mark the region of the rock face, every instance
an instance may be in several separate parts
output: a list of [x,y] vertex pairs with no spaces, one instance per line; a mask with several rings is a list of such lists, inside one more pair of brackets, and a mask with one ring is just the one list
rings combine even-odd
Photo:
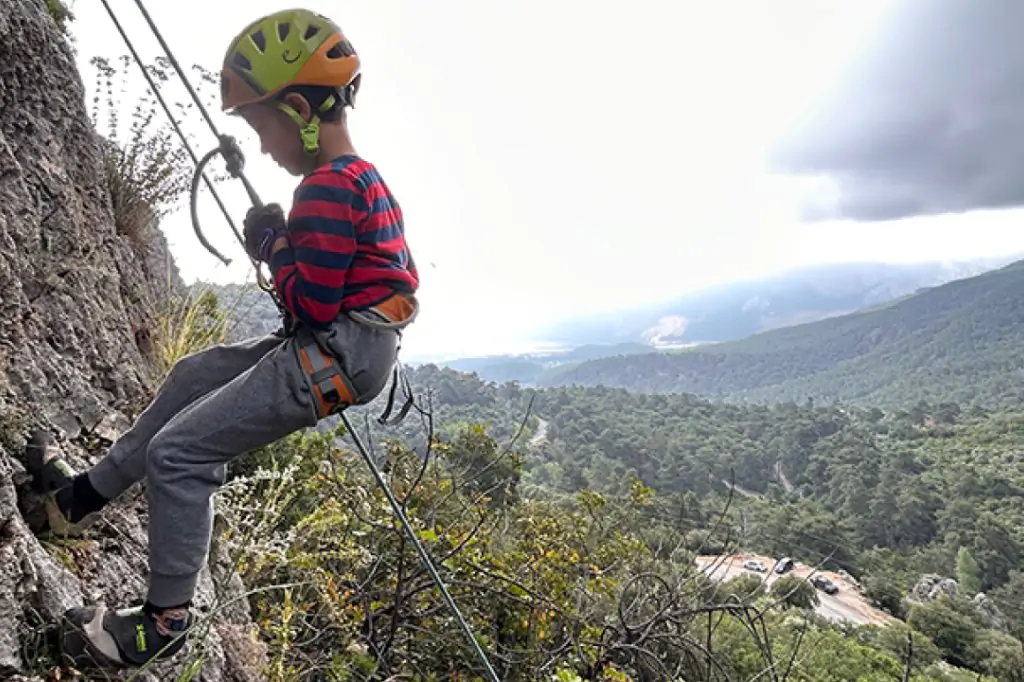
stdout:
[[[87,116],[82,86],[71,51],[40,0],[0,0],[0,679],[70,679],[49,674],[56,663],[50,632],[65,609],[76,604],[104,602],[115,607],[142,601],[147,579],[146,514],[144,496],[138,486],[109,507],[88,540],[66,541],[36,536],[39,500],[28,486],[21,456],[29,426],[43,426],[56,435],[73,465],[83,468],[99,455],[97,433],[111,437],[145,402],[155,377],[146,357],[147,338],[167,287],[159,264],[166,261],[166,243],[158,242],[156,252],[141,255],[115,231],[98,143]],[[209,636],[198,638],[176,659],[135,678],[149,680],[193,679],[240,682],[257,679],[262,654],[250,637],[251,624],[241,582],[228,568],[228,559],[215,550],[202,578],[196,606],[211,613]],[[199,674],[179,678],[179,671],[202,656]],[[227,609],[216,606],[234,600]]]
[[34,403],[45,417],[71,436],[98,423],[110,406],[132,406],[144,397],[149,376],[141,347],[158,305],[157,288],[146,278],[146,263],[114,229],[98,143],[86,113],[83,90],[72,54],[40,0],[0,0],[0,173],[0,396]]

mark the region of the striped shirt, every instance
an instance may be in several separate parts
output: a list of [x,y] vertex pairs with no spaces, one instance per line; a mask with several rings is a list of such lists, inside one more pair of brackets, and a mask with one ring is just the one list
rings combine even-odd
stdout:
[[418,274],[404,237],[402,211],[373,164],[352,155],[346,155],[322,166],[304,178],[296,190],[288,220],[287,245],[271,257],[270,268],[276,288],[283,304],[296,318],[314,328],[326,328],[343,311],[370,308],[397,292],[414,293],[419,285]]

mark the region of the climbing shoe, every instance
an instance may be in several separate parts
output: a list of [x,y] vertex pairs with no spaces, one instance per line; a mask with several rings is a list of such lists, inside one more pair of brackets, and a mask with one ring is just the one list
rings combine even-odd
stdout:
[[33,479],[35,489],[43,495],[47,520],[51,533],[62,536],[79,537],[97,519],[99,509],[106,503],[93,488],[85,475],[78,475],[62,456],[60,450],[46,431],[35,431],[30,438],[25,451],[26,466]]
[[180,651],[185,644],[188,628],[193,624],[189,608],[170,609],[155,613],[147,611],[143,606],[111,611],[102,606],[89,606],[70,609],[62,619],[60,637],[63,654],[73,666],[79,669],[94,668],[120,669],[141,667],[152,661],[170,658]]

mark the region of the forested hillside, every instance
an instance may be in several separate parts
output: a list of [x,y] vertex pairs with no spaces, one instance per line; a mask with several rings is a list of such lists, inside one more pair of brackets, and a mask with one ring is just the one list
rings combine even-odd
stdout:
[[877,308],[809,324],[775,330],[733,342],[686,351],[594,360],[562,374],[557,383],[616,386],[644,392],[690,392],[710,397],[753,402],[814,399],[896,407],[924,400],[935,402],[946,400],[990,406],[1016,406],[1024,397],[1024,363],[1020,360],[1024,337],[1024,261],[996,271],[939,286]]
[[[933,646],[930,665],[938,659],[1009,682],[1021,682],[1012,671],[1024,665],[1019,641],[1024,625],[1024,413],[1006,407],[1008,393],[995,381],[979,381],[965,400],[902,401],[903,408],[819,404],[804,400],[772,403],[716,402],[690,394],[642,393],[607,387],[524,388],[514,383],[487,383],[472,375],[430,365],[408,370],[421,407],[398,427],[381,427],[373,421],[387,397],[352,412],[358,428],[368,427],[373,447],[397,467],[403,451],[423,456],[428,450],[441,468],[440,476],[479,494],[493,514],[495,504],[513,511],[504,524],[587,513],[601,527],[629,508],[629,519],[620,518],[624,556],[662,555],[678,570],[698,554],[744,551],[794,557],[805,564],[849,572],[877,606],[906,621],[920,639],[916,647]],[[931,356],[935,363],[970,357],[975,368],[1012,349],[1000,333],[1013,333],[1012,320],[1018,304],[1012,293],[1022,275],[1018,266],[980,278],[943,287],[871,312],[766,335],[729,346],[766,363],[786,357],[824,365],[830,354],[847,355],[859,361],[890,357],[890,348],[905,348],[913,362]],[[522,570],[504,542],[487,549],[508,574]],[[695,356],[729,359],[721,347]],[[479,559],[463,567],[481,581]],[[620,588],[631,579],[628,571],[615,577]],[[938,675],[922,663],[919,672]],[[636,494],[649,497],[637,508]]]
[[[625,495],[634,479],[653,489],[658,501],[645,511],[651,524],[667,525],[686,536],[685,547],[706,552],[741,549],[783,556],[846,571],[859,579],[877,605],[926,630],[944,620],[976,638],[987,629],[969,605],[978,591],[998,607],[1002,624],[1019,638],[1024,632],[1024,457],[1024,413],[963,407],[956,403],[918,404],[909,409],[889,411],[789,403],[766,406],[712,402],[690,395],[637,394],[610,388],[569,388],[525,390],[513,384],[485,384],[468,375],[428,366],[411,373],[416,389],[432,397],[437,428],[447,440],[459,433],[458,424],[480,423],[492,428],[503,445],[525,424],[516,449],[522,458],[522,474],[515,479],[518,493],[536,499],[589,490],[612,496]],[[928,574],[960,580],[962,595],[948,607],[907,601],[920,580]],[[951,659],[983,671],[983,654],[951,653]],[[543,438],[529,442],[540,422],[526,417],[528,407],[545,422]],[[746,494],[729,495],[732,481]],[[407,421],[403,438],[414,437]]]
[[[415,386],[432,388],[438,430],[450,438],[455,424],[476,422],[489,426],[501,442],[515,434],[532,399],[532,411],[547,421],[544,441],[534,448],[524,464],[528,483],[567,493],[585,489],[621,494],[634,476],[663,495],[679,495],[710,509],[724,502],[730,481],[764,499],[740,499],[734,504],[758,506],[757,517],[780,516],[783,535],[791,534],[793,552],[808,546],[823,556],[836,549],[835,565],[860,574],[872,566],[872,547],[901,548],[909,571],[941,567],[952,573],[960,544],[970,546],[981,568],[985,590],[1005,584],[1011,571],[1024,568],[1024,413],[963,409],[955,403],[920,404],[909,410],[845,409],[789,403],[771,406],[714,403],[689,395],[634,394],[621,389],[575,388],[524,391],[513,385],[482,384],[468,375],[427,367],[412,374]],[[799,535],[804,520],[822,536],[821,541]],[[756,531],[772,524],[754,521],[752,541],[759,542]],[[535,419],[529,419],[524,439],[535,431]],[[759,547],[788,551],[774,542]]]
[[877,548],[898,549],[906,579],[938,568],[952,574],[959,547],[968,546],[981,566],[984,590],[1006,584],[1011,571],[1024,569],[1024,415],[1017,413],[960,412],[957,405],[918,406],[911,411],[849,410],[788,404],[773,407],[715,404],[684,395],[638,395],[615,389],[561,389],[541,394],[537,407],[549,421],[548,440],[530,469],[533,481],[568,491],[585,487],[613,491],[635,475],[662,494],[679,493],[709,509],[721,503],[729,480],[764,499],[745,498],[736,503],[749,508],[747,539],[753,547],[778,553],[811,554],[820,559],[835,551],[832,563],[857,575],[879,567]]

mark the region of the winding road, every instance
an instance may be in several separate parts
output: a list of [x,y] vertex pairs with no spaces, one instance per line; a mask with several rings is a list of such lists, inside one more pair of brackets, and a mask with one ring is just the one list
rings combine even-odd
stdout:
[[794,492],[794,487],[784,473],[781,460],[777,460],[775,466],[774,470],[776,478],[780,483],[787,494]]
[[539,417],[538,418],[538,426],[536,432],[531,437],[529,441],[529,445],[534,448],[538,447],[546,441],[549,427],[549,422]]
[[[774,475],[787,494],[793,492],[795,488],[785,475],[782,466],[781,460],[777,460],[774,467]],[[764,499],[762,494],[746,489],[738,485],[732,484],[729,479],[723,477],[720,481],[728,487],[731,487],[734,492],[744,497],[754,499]]]

